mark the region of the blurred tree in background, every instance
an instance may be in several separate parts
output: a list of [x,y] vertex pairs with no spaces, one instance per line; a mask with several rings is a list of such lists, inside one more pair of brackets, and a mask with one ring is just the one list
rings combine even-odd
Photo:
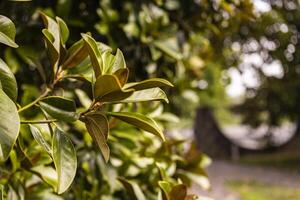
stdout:
[[[262,61],[252,66],[258,76],[259,86],[254,88],[248,88],[246,96],[245,102],[237,108],[242,114],[244,122],[249,123],[256,126],[262,123],[266,123],[272,125],[279,125],[285,121],[299,122],[300,109],[299,104],[300,97],[299,93],[300,85],[300,72],[299,41],[299,33],[300,29],[299,22],[299,13],[300,5],[298,0],[277,0],[273,1],[266,1],[270,7],[269,11],[261,13],[255,22],[249,23],[247,27],[249,33],[247,37],[240,40],[242,54],[258,54]],[[268,74],[265,69],[269,65],[275,64],[281,70],[276,74]]]

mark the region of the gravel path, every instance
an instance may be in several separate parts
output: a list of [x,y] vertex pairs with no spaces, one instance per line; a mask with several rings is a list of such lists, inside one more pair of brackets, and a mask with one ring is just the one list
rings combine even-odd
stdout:
[[300,174],[285,171],[281,171],[277,169],[255,166],[251,166],[234,163],[226,161],[219,161],[215,160],[211,166],[207,170],[212,187],[211,191],[204,192],[196,186],[192,187],[190,191],[192,193],[205,195],[213,199],[218,200],[240,200],[236,194],[229,190],[226,186],[226,181],[233,180],[257,181],[260,182],[273,185],[284,186],[292,188],[300,188]]

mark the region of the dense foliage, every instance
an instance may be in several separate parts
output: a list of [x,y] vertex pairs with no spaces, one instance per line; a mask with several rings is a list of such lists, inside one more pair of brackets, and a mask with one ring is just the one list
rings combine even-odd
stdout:
[[[1,60],[0,76],[1,84],[0,96],[1,116],[0,124],[1,144],[1,193],[3,199],[92,199],[96,198],[109,199],[190,199],[193,195],[187,195],[187,187],[193,181],[207,188],[208,182],[202,169],[207,163],[207,159],[196,151],[193,145],[188,147],[184,145],[184,141],[169,137],[166,142],[162,130],[163,122],[172,118],[177,119],[170,114],[164,116],[162,104],[155,102],[161,100],[168,102],[166,95],[159,87],[167,87],[173,84],[163,79],[153,78],[138,82],[128,82],[129,71],[122,53],[118,48],[115,52],[108,46],[95,40],[90,34],[81,34],[81,39],[70,45],[66,45],[70,32],[64,21],[58,17],[54,19],[39,11],[45,25],[42,33],[46,49],[43,53],[31,54],[36,48],[21,49],[15,42],[16,29],[12,21],[3,15],[0,19],[0,29],[1,43],[17,49],[18,58],[12,56],[12,50],[9,48],[4,51],[8,64]],[[26,76],[22,68],[13,68],[27,63],[30,73],[39,76],[38,81],[41,85],[26,84],[17,82],[12,71]],[[123,121],[158,137],[142,133],[137,129],[118,122]],[[32,74],[28,79],[32,81]]]

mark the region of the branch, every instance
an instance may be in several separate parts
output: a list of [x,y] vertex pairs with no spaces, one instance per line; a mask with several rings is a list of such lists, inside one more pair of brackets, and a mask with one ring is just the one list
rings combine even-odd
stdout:
[[38,103],[41,99],[48,95],[48,94],[51,90],[47,88],[44,93],[32,102],[23,107],[18,110],[19,113],[33,106]]
[[50,123],[57,122],[57,120],[53,119],[49,120],[24,120],[22,121],[21,119],[20,123],[23,124],[37,124],[48,123],[49,124]]

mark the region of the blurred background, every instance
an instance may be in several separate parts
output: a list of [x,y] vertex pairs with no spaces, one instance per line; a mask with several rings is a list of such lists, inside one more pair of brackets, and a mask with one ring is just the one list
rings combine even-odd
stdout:
[[35,91],[24,93],[31,85],[42,82],[41,78],[33,78],[32,73],[39,73],[33,70],[38,65],[35,58],[42,57],[42,44],[37,42],[42,36],[40,32],[42,24],[36,11],[41,10],[52,16],[57,15],[66,21],[71,33],[69,41],[70,44],[79,39],[82,32],[89,32],[98,40],[109,45],[115,49],[120,48],[123,52],[128,66],[132,73],[131,80],[139,81],[151,77],[162,77],[172,82],[176,86],[166,91],[171,103],[164,105],[166,113],[160,116],[165,121],[166,133],[171,137],[187,140],[191,143],[196,142],[198,150],[209,156],[212,162],[206,169],[212,187],[206,191],[195,185],[190,188],[191,192],[218,200],[300,200],[300,134],[299,130],[300,114],[300,0],[130,0],[119,1],[115,0],[56,0],[9,1],[3,0],[0,4],[0,14],[10,17],[17,27],[17,35],[16,40],[20,47],[16,50],[1,47],[1,54],[17,76],[24,102],[33,97]]

